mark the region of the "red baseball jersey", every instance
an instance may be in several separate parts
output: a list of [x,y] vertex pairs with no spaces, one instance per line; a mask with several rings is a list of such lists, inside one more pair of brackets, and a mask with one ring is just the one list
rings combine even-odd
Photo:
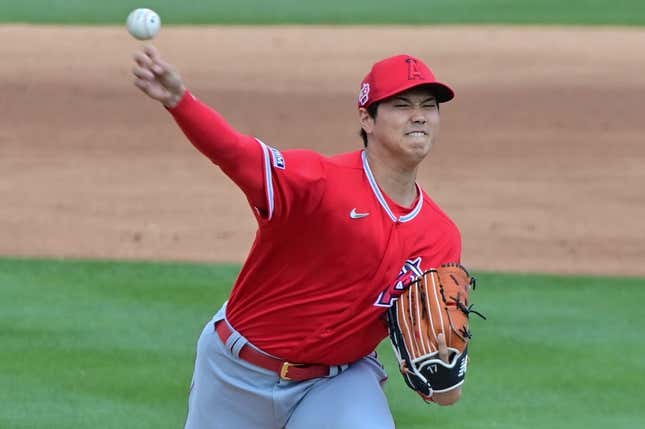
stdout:
[[401,207],[381,191],[372,174],[365,150],[327,157],[308,150],[281,151],[258,140],[235,132],[221,117],[191,96],[184,99],[179,106],[171,111],[189,139],[239,185],[251,203],[259,226],[252,248],[235,284],[227,306],[227,318],[234,328],[264,351],[288,361],[306,363],[341,364],[352,362],[370,353],[387,335],[386,310],[402,291],[401,277],[411,277],[443,263],[460,261],[461,239],[457,226],[417,184],[418,198],[411,208]]

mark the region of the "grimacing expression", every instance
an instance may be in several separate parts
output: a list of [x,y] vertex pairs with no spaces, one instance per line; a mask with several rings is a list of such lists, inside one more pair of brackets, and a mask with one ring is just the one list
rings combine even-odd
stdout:
[[438,103],[430,90],[423,87],[417,87],[401,93],[380,102],[375,118],[368,116],[366,109],[362,109],[360,115],[361,125],[369,137],[370,145],[382,145],[385,150],[414,162],[417,162],[428,154],[439,130],[439,112]]

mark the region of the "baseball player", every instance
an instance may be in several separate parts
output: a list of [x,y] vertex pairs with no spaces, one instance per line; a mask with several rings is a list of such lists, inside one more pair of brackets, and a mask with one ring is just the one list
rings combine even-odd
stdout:
[[[439,104],[455,97],[451,88],[436,80],[428,66],[413,56],[399,55],[376,62],[361,84],[358,99],[358,118],[364,145],[363,149],[328,157],[306,149],[281,151],[271,143],[236,131],[220,114],[200,101],[185,86],[175,68],[163,60],[155,47],[145,47],[134,55],[135,87],[164,105],[192,144],[216,165],[244,192],[258,224],[257,236],[227,302],[205,326],[198,341],[186,428],[354,429],[395,427],[382,387],[388,377],[373,350],[387,335],[386,312],[400,293],[400,276],[416,276],[429,268],[461,260],[460,230],[415,181],[418,167],[430,151],[439,131]],[[460,398],[461,389],[434,394],[431,399],[442,406],[454,403]],[[443,337],[439,345],[442,360],[448,355]]]

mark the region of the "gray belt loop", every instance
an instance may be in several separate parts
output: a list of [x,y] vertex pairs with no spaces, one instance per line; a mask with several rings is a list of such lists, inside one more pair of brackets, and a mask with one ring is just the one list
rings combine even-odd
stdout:
[[345,364],[344,365],[336,366],[330,366],[330,369],[328,377],[334,377],[345,371],[349,366],[350,365]]
[[236,332],[231,337],[227,343],[227,347],[229,342],[232,342],[230,340],[234,337],[236,337],[235,342],[233,343],[229,346],[231,351],[234,356],[239,358],[239,355],[241,350],[248,342],[248,340]]
[[237,359],[241,350],[247,342],[247,341],[240,333],[233,329],[226,319],[224,319],[219,323],[227,323],[231,329],[232,333],[226,342],[226,346]]

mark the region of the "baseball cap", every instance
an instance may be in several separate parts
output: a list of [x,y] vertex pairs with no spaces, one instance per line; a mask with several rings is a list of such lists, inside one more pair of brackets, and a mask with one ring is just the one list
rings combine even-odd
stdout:
[[417,86],[426,85],[430,87],[438,102],[447,102],[454,98],[454,91],[447,85],[436,80],[433,71],[421,60],[409,55],[396,55],[375,63],[370,71],[362,81],[358,99],[358,107],[366,108],[373,103]]

